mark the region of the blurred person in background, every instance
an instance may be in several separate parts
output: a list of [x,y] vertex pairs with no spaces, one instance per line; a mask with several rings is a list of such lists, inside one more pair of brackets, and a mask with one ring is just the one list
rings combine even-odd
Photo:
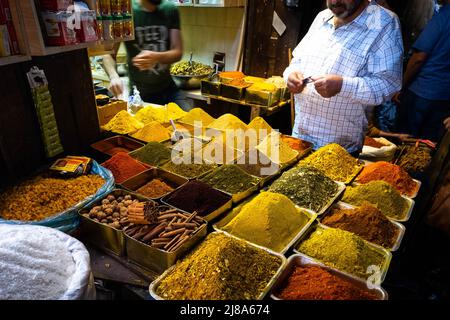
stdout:
[[420,138],[438,141],[444,134],[444,121],[450,114],[450,0],[442,1],[443,6],[427,25],[413,46],[413,52],[405,71],[402,91],[395,95],[394,100],[399,103],[398,130]]
[[[186,111],[190,108],[182,91],[177,88],[170,74],[170,65],[180,60],[183,54],[183,44],[180,23],[179,11],[175,5],[167,1],[157,0],[132,0],[135,35],[135,40],[124,42],[128,58],[129,88],[135,85],[139,91],[143,101],[163,105],[173,101]],[[117,72],[115,58],[119,46],[117,44],[114,57],[110,55],[103,56],[103,66],[110,78],[110,91],[116,96],[120,96],[124,90],[124,85]]]

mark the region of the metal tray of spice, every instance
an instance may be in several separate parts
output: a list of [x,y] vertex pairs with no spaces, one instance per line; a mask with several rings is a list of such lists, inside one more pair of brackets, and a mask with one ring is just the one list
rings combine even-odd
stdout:
[[[225,212],[231,209],[233,205],[233,202],[231,197],[229,194],[214,188],[211,188],[229,197],[229,201],[228,201],[218,208],[206,215],[201,217],[206,221],[209,222],[215,219],[221,215]],[[186,211],[173,205],[172,205],[166,201],[168,196],[184,187],[184,185],[183,185],[173,191],[169,194],[161,198],[161,202],[166,205],[179,209],[186,212]]]
[[363,281],[363,280],[352,275],[331,267],[327,266],[322,263],[315,260],[303,254],[299,253],[290,256],[287,261],[287,263],[283,269],[280,276],[276,282],[273,286],[271,292],[271,298],[274,300],[284,300],[276,296],[278,291],[279,292],[284,286],[294,271],[296,267],[317,266],[344,280],[345,280],[362,290],[370,293],[376,296],[377,300],[388,300],[388,294],[381,286],[377,286],[371,289],[367,288],[367,281]]
[[[389,217],[387,217],[391,220],[399,222],[408,222],[412,214],[414,208],[415,202],[414,200],[406,196],[402,195],[400,196],[404,199],[405,199],[408,205],[407,209],[404,214],[401,218]],[[353,183],[352,185],[353,187],[358,185],[357,183]]]
[[110,138],[105,139],[92,144],[91,143],[91,148],[103,154],[108,156],[112,156],[119,152],[123,152],[128,153],[138,149],[144,146],[144,143],[139,142],[134,139],[129,138],[124,136],[117,135]]
[[[233,204],[237,204],[246,199],[255,193],[259,190],[260,183],[259,183],[250,188],[244,191],[238,193],[232,194],[220,189],[217,189],[227,194],[231,196]],[[257,177],[254,178],[258,178],[258,181],[261,180]]]
[[[395,241],[391,248],[385,248],[393,252],[397,251],[400,247],[402,241],[406,231],[406,229],[404,225],[388,217],[387,217],[395,227],[397,230],[397,236]],[[357,207],[344,202],[338,202],[331,207],[327,214],[332,213],[330,212],[334,209],[353,209]],[[319,221],[321,223],[323,218],[324,219],[326,215],[323,215]]]
[[86,236],[88,241],[105,251],[112,253],[118,256],[124,256],[126,251],[125,244],[125,239],[123,231],[112,227],[100,222],[95,221],[90,218],[85,216],[84,214],[89,213],[91,209],[102,204],[102,200],[106,198],[109,195],[113,195],[116,197],[123,197],[130,194],[133,198],[143,202],[147,201],[151,201],[150,199],[138,194],[120,189],[114,189],[97,201],[89,203],[89,204],[78,211],[81,220],[80,223],[80,231]]
[[[153,247],[145,243],[135,239],[124,232],[124,235],[126,243],[126,254],[129,261],[138,265],[156,272],[160,274],[173,265],[181,257],[204,238],[207,234],[207,223],[202,219],[204,222],[191,237],[174,251],[169,252],[163,249]],[[177,211],[182,211],[177,209]]]
[[[416,187],[414,191],[411,195],[402,194],[402,196],[406,197],[410,199],[414,199],[417,196],[419,191],[421,187],[421,181],[420,181],[416,179],[412,179],[415,183]],[[351,184],[357,186],[362,184],[356,181]]]
[[[188,182],[188,179],[167,171],[158,168],[154,168],[143,172],[135,176],[128,179],[120,184],[121,187],[127,190],[140,194],[138,190],[154,179],[159,179],[170,186],[171,188],[175,189],[183,185]],[[147,197],[153,200],[157,200],[172,191],[170,191],[158,197]],[[146,195],[142,195],[146,197]]]
[[[380,272],[379,277],[379,282],[380,284],[384,281],[392,259],[392,253],[388,250],[380,246],[376,245],[361,238],[367,245],[369,247],[373,250],[379,253],[383,256],[384,260],[382,265],[379,271]],[[313,260],[318,261],[327,265],[327,263],[313,258],[303,253],[298,250],[299,245],[310,236],[312,232],[314,232],[317,228],[324,229],[330,229],[330,227],[324,225],[317,221],[300,237],[298,242],[294,245],[294,249],[293,251],[297,254],[302,254],[308,257]],[[367,279],[358,277],[357,275],[352,275],[355,277],[360,279],[364,281],[368,280],[375,276],[375,274],[369,275]],[[378,279],[373,278],[377,281]]]
[[[276,273],[270,280],[265,288],[258,297],[257,300],[263,300],[270,291],[272,287],[281,275],[283,269],[287,262],[287,259],[282,255],[266,248],[254,244],[245,240],[238,238],[223,231],[217,230],[212,233],[221,233],[229,237],[233,238],[237,240],[245,243],[249,246],[265,251],[271,255],[275,256],[281,260],[280,266]],[[149,287],[149,292],[152,297],[156,300],[166,300],[157,294],[157,289],[160,284],[164,278],[168,276],[176,266],[174,265],[168,269],[160,276],[151,283]]]
[[[309,217],[307,222],[292,239],[279,253],[284,254],[291,248],[295,245],[302,235],[307,231],[317,218],[317,214],[310,210],[302,208],[298,206],[295,206],[299,212],[305,213]],[[244,205],[251,201],[254,197],[248,200],[231,210],[229,214],[221,220],[214,224],[213,225],[213,230],[220,231],[246,241],[248,240],[240,238],[222,229],[228,224],[239,214],[242,209]]]

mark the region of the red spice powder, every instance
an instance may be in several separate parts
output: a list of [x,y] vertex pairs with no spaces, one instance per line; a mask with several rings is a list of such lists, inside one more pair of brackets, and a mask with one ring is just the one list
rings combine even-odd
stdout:
[[285,287],[281,289],[282,290],[274,295],[285,300],[374,300],[378,298],[373,293],[361,289],[354,284],[345,279],[341,278],[318,266],[312,266],[297,267],[288,279]]
[[289,145],[290,148],[296,151],[301,152],[305,151],[306,149],[310,148],[310,145],[304,141],[296,138],[283,135],[281,138],[283,142],[284,142]]
[[151,167],[141,163],[130,157],[127,153],[123,152],[119,152],[107,161],[102,164],[102,166],[110,170],[115,178],[116,183],[121,183],[135,175],[136,175],[146,170]]
[[358,178],[358,182],[364,184],[373,181],[377,180],[381,180],[386,182],[390,184],[399,191],[402,195],[412,196],[417,190],[417,185],[414,180],[410,177],[406,171],[399,166],[383,161],[378,162],[366,165]]
[[383,144],[370,137],[366,136],[364,141],[364,145],[376,148],[380,148],[385,146],[387,146]]

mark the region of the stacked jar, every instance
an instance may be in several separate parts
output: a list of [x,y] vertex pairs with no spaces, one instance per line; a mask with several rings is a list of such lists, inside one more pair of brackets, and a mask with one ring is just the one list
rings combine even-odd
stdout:
[[131,7],[131,0],[97,0],[97,13],[98,15],[97,20],[99,23],[99,33],[104,41],[110,41],[118,39],[132,39],[134,34],[133,21]]

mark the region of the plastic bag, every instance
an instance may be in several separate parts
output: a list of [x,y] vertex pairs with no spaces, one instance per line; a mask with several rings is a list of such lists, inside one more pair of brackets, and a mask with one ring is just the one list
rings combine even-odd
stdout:
[[[10,225],[2,224],[0,228],[0,269],[4,272],[2,277],[11,279],[9,284],[0,284],[0,299],[39,299],[80,300],[92,300],[96,298],[96,294],[93,276],[91,269],[89,252],[81,242],[74,238],[57,230],[48,227],[24,225]],[[50,285],[53,289],[57,287],[63,289],[51,293],[47,290]],[[62,271],[59,275],[49,274],[49,269]],[[58,256],[54,256],[55,245],[60,251]],[[62,258],[60,253],[65,251],[67,254]],[[73,273],[64,270],[74,269]],[[22,251],[17,248],[24,248]]]
[[78,211],[85,205],[90,202],[101,198],[108,193],[114,188],[115,181],[111,171],[101,166],[94,160],[89,174],[99,174],[105,181],[104,185],[93,195],[86,198],[72,207],[62,212],[39,221],[30,221],[10,220],[0,219],[0,223],[24,225],[36,225],[45,226],[57,229],[63,232],[70,232],[79,226],[79,220]]
[[373,161],[385,161],[389,162],[393,160],[397,147],[395,144],[384,138],[374,138],[376,141],[386,145],[380,148],[376,148],[369,146],[364,145],[361,153],[359,157],[362,159]]
[[130,113],[134,115],[135,114],[144,106],[144,103],[140,95],[140,93],[136,86],[133,86],[133,94],[129,96],[128,103],[128,110]]

